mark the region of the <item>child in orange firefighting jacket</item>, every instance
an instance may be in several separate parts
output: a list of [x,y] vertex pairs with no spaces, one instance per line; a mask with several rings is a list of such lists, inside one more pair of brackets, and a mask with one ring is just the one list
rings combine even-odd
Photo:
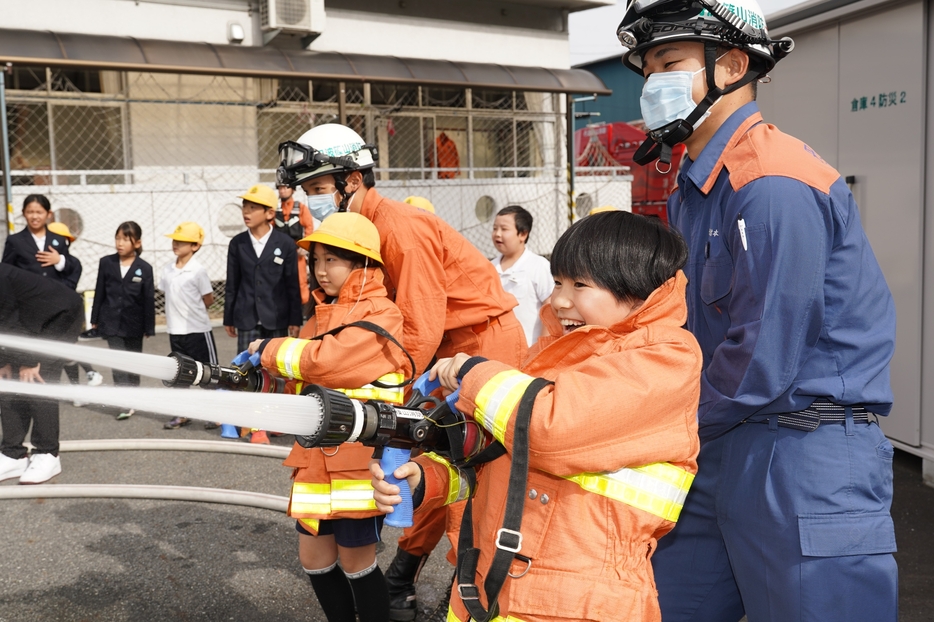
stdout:
[[[299,392],[301,383],[313,383],[340,390],[352,397],[402,403],[402,389],[377,388],[370,384],[379,379],[382,385],[400,385],[407,367],[401,347],[367,328],[347,325],[359,321],[372,322],[401,342],[403,317],[383,286],[379,235],[374,225],[361,214],[340,212],[327,217],[318,229],[298,243],[311,253],[313,272],[320,286],[311,293],[317,306],[297,339],[279,338],[251,342],[250,353],[261,351],[263,367],[290,380],[286,391]],[[361,622],[388,621],[389,597],[386,581],[376,561],[376,546],[384,518],[373,501],[368,466],[373,450],[354,442],[335,448],[304,448],[296,443],[283,465],[295,468],[288,514],[297,519],[300,559],[329,622],[353,622],[355,607]]]
[[[659,621],[660,615],[650,559],[659,538],[673,528],[694,474],[699,447],[696,418],[702,357],[694,337],[682,327],[686,318],[684,263],[688,254],[683,239],[660,221],[620,211],[593,215],[569,227],[556,244],[550,263],[556,286],[549,305],[540,314],[548,333],[535,345],[521,371],[498,362],[461,354],[439,361],[430,372],[449,392],[461,386],[457,406],[505,447],[506,455],[478,467],[475,490],[468,490],[469,474],[434,455],[423,455],[395,470],[396,477],[407,477],[419,512],[469,496],[485,511],[474,514],[472,535],[479,549],[479,563],[460,564],[447,621],[467,622],[479,607],[490,608],[491,575],[501,574],[497,620],[540,622],[556,620]],[[398,488],[384,481],[378,463],[371,467],[377,507],[388,511],[399,502]],[[551,381],[536,394],[528,420],[516,405],[536,377]],[[520,461],[527,451],[527,481],[507,491],[513,464]],[[521,527],[504,528],[509,497],[514,507],[522,508]],[[462,535],[459,556],[470,557]],[[499,570],[490,566],[496,552]]]

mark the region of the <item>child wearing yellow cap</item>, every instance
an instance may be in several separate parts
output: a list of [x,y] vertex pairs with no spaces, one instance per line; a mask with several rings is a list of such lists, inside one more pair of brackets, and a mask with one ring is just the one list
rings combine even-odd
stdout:
[[[204,231],[200,225],[190,221],[179,224],[172,233],[165,235],[172,240],[172,249],[177,259],[163,267],[158,287],[164,292],[167,329],[171,351],[192,357],[201,362],[217,363],[216,349],[210,321],[207,310],[214,301],[213,290],[207,271],[194,256],[204,242]],[[175,429],[189,424],[190,420],[183,417],[175,417],[164,425],[164,429]],[[213,422],[205,422],[205,428],[213,429],[219,426]]]

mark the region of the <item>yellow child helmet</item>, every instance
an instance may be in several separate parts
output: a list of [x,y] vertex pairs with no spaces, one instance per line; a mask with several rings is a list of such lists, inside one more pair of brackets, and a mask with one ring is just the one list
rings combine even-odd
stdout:
[[165,234],[165,237],[178,241],[198,244],[202,244],[204,239],[204,232],[201,226],[194,222],[188,221],[179,224],[171,234]]
[[603,205],[605,206],[594,207],[589,211],[588,215],[593,215],[599,213],[611,211],[619,211],[619,209],[613,206],[609,205]]
[[432,203],[427,199],[423,197],[413,195],[406,198],[403,202],[433,214],[435,213],[435,209]]
[[380,253],[380,240],[379,233],[374,224],[363,215],[353,212],[337,212],[326,217],[315,231],[297,242],[297,245],[306,250],[310,250],[311,244],[317,242],[355,252],[370,258],[382,264]]
[[237,197],[245,200],[261,205],[270,209],[275,209],[279,201],[277,192],[268,186],[261,184],[257,184],[250,187],[245,194]]
[[66,224],[59,222],[54,222],[47,225],[47,229],[52,232],[68,239],[68,240],[73,242],[76,238],[70,231],[70,230]]

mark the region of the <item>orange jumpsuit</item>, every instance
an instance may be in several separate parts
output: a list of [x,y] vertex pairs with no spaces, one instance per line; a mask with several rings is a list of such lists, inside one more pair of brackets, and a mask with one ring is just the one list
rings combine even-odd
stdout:
[[[291,197],[288,199],[280,202],[282,212],[285,220],[285,224],[289,224],[291,220],[292,209],[297,203],[298,211],[298,222],[303,230],[304,236],[310,235],[314,230],[314,221],[310,212],[306,205],[296,201]],[[310,299],[310,293],[307,264],[306,259],[300,251],[298,254],[298,275],[300,287],[302,304],[307,304]]]
[[[355,321],[364,320],[377,324],[399,340],[402,334],[403,316],[388,298],[380,268],[368,267],[364,283],[364,269],[353,270],[341,289],[335,304],[326,304],[323,290],[317,289],[311,294],[316,302],[315,313],[302,328],[299,339],[282,338],[272,339],[262,352],[262,366],[292,380],[287,383],[286,392],[297,393],[299,382],[319,384],[329,388],[359,388],[387,374],[399,372],[408,367],[405,356],[398,347],[365,328],[351,327],[320,340],[306,341],[311,337]],[[373,450],[358,443],[350,443],[335,447],[305,449],[296,442],[283,465],[293,468],[293,493],[290,499],[289,515],[302,520],[307,530],[317,533],[317,519],[364,518],[379,515],[373,501],[368,466]],[[320,502],[330,494],[330,504]],[[328,485],[321,497],[322,485]]]
[[[541,311],[549,336],[541,338],[521,372],[494,361],[478,363],[464,375],[457,409],[469,413],[512,452],[517,400],[534,376],[554,381],[537,394],[529,427],[529,468],[519,554],[532,561],[514,560],[499,598],[499,621],[534,622],[565,620],[657,622],[661,620],[650,559],[659,538],[673,528],[694,473],[699,446],[696,418],[702,355],[694,337],[682,327],[686,319],[685,276],[680,272],[654,292],[634,314],[612,327],[585,326],[565,335],[549,306]],[[479,586],[484,607],[488,605],[482,586],[495,549],[496,532],[502,525],[511,461],[501,458],[481,466],[473,502],[487,511],[474,511],[474,545],[482,550],[474,583]],[[452,491],[459,491],[460,473],[432,454],[416,458],[425,471],[425,496],[415,515],[454,500]],[[447,621],[465,622],[470,618],[455,588]]]
[[[389,290],[405,319],[402,343],[414,359],[419,374],[427,370],[434,357],[443,358],[462,352],[500,361],[515,367],[520,365],[528,353],[524,332],[512,310],[518,304],[515,298],[503,290],[500,278],[492,264],[465,238],[441,218],[407,204],[384,198],[372,187],[364,197],[361,213],[374,223],[379,231],[381,243],[380,251],[390,281]],[[412,555],[421,556],[431,552],[445,531],[445,509],[440,508],[431,515],[422,514],[398,541],[399,547]],[[455,530],[459,525],[459,509],[453,509],[448,529]]]

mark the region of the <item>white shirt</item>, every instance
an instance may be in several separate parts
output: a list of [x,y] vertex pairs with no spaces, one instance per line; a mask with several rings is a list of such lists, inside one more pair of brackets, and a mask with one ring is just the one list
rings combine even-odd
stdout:
[[541,335],[542,327],[539,312],[543,303],[551,294],[554,288],[554,279],[551,273],[549,260],[527,249],[511,267],[504,271],[501,266],[502,255],[491,260],[500,276],[504,290],[517,298],[519,305],[513,310],[525,332],[528,345],[534,344]]
[[[30,234],[33,238],[39,251],[45,251],[45,247],[46,235],[38,236],[30,231]],[[58,262],[53,266],[57,272],[61,272],[65,268],[66,262],[66,256],[60,251],[61,256]]]
[[208,273],[193,256],[182,269],[177,268],[174,262],[166,265],[162,271],[159,287],[165,294],[165,301],[167,332],[173,335],[181,335],[211,331],[211,323],[202,297],[213,292]]
[[257,239],[250,231],[249,236],[253,246],[254,251],[258,259],[260,257],[271,235],[273,228],[271,225],[267,232],[261,239]]

